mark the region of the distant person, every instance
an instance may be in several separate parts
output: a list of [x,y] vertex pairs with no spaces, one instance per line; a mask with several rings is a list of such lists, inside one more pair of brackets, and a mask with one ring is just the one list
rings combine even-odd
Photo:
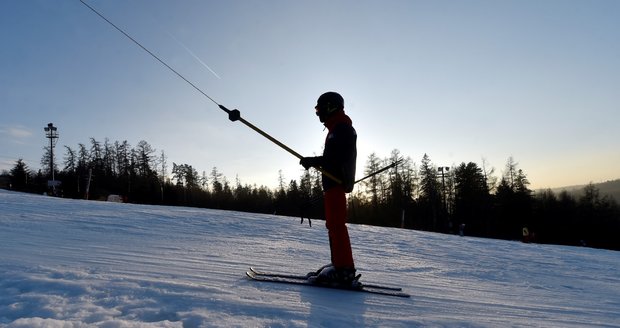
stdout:
[[522,230],[522,234],[523,238],[522,237],[522,242],[527,243],[531,242],[530,241],[530,233],[528,228],[526,227],[525,226]]
[[348,231],[346,226],[347,216],[347,208],[346,193],[350,193],[353,189],[355,178],[357,152],[356,147],[357,136],[351,120],[344,112],[344,98],[336,92],[326,92],[319,97],[315,106],[316,114],[328,130],[324,148],[323,155],[316,157],[303,157],[299,163],[307,170],[311,167],[320,168],[340,181],[340,183],[323,173],[322,180],[324,194],[325,216],[330,245],[331,257],[331,263],[310,274],[309,279],[319,283],[352,284],[356,282],[356,273]]

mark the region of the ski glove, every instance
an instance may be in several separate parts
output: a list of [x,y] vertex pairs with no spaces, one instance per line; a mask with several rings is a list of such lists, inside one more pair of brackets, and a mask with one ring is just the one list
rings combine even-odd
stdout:
[[311,167],[320,167],[322,163],[322,157],[318,156],[320,157],[305,157],[300,160],[300,164],[307,170]]

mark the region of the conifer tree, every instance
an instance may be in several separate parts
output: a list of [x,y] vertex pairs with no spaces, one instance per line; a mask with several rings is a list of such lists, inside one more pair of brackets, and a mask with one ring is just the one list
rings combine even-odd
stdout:
[[424,212],[423,222],[421,222],[423,229],[427,229],[435,231],[439,231],[439,225],[438,218],[441,207],[441,197],[439,183],[437,180],[436,169],[432,164],[428,155],[424,154],[421,164],[420,171],[420,177],[421,181],[420,185],[421,191],[419,200]]
[[31,174],[30,170],[21,158],[17,160],[17,161],[15,166],[10,170],[10,174],[12,189],[19,191],[25,191],[31,179]]

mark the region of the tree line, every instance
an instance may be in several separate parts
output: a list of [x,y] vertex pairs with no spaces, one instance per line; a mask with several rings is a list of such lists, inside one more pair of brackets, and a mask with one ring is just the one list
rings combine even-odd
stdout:
[[[581,245],[620,250],[620,240],[616,236],[620,230],[620,208],[613,198],[601,195],[594,184],[586,185],[582,196],[576,197],[566,192],[556,194],[550,190],[535,193],[528,188],[530,184],[525,173],[511,156],[499,176],[484,160],[481,165],[471,162],[441,168],[433,164],[429,156],[425,154],[419,164],[395,150],[387,158],[380,158],[375,152],[367,158],[361,176],[370,176],[358,184],[349,197],[349,222],[484,237],[570,245]],[[107,139],[101,142],[91,138],[88,144],[81,143],[75,148],[65,146],[61,170],[54,164],[55,178],[62,183],[59,188],[50,188],[47,183],[50,176],[50,150],[47,146],[41,161],[43,169],[34,174],[20,158],[10,171],[2,174],[9,177],[12,189],[39,193],[48,192],[64,197],[104,200],[111,194],[120,195],[127,202],[149,204],[189,206],[293,216],[316,219],[323,218],[322,190],[320,173],[313,170],[304,172],[299,178],[286,181],[281,172],[276,189],[263,186],[244,184],[237,178],[232,182],[215,167],[200,173],[191,165],[173,162],[170,168],[164,151],[158,152],[144,140],[133,147],[127,142],[111,142]],[[390,164],[391,168],[374,174]]]

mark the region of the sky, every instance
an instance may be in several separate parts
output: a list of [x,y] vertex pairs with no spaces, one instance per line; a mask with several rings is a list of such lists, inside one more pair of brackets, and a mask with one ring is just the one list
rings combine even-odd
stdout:
[[346,113],[351,117],[358,134],[358,178],[362,176],[370,153],[386,159],[395,148],[418,164],[426,153],[434,165],[451,167],[467,161],[493,168],[500,177],[510,156],[528,177],[533,189],[559,187],[620,179],[620,19],[620,1],[557,1],[232,1],[84,0],[211,97],[213,102],[189,85],[77,0],[39,1],[0,0],[0,170],[9,170],[21,157],[32,170],[38,170],[48,140],[43,129],[50,121],[58,128],[57,163],[61,168],[66,146],[76,149],[80,143],[127,140],[133,147],[142,139],[167,156],[169,172],[173,163],[192,165],[199,173],[216,168],[232,182],[276,186],[280,170],[286,181],[299,178],[303,172],[297,158],[237,121],[232,123],[214,102],[240,110],[242,117],[303,156],[320,155],[326,132],[313,111],[319,94],[331,90],[343,94]]

